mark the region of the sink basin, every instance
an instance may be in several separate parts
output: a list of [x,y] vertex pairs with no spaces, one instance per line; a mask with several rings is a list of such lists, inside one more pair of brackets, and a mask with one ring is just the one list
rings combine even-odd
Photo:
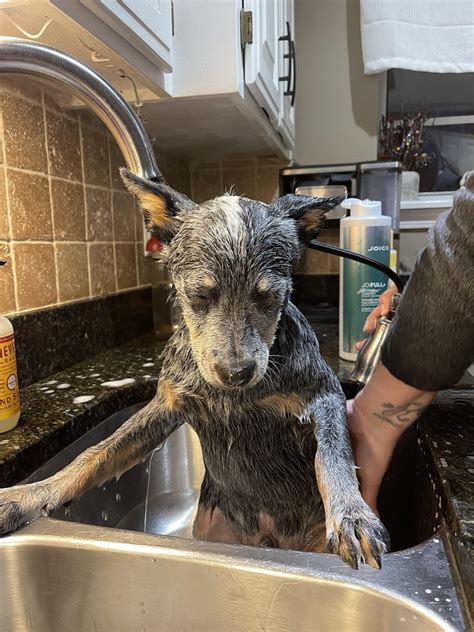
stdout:
[[[182,426],[141,465],[57,511],[51,519],[41,519],[0,542],[0,619],[2,632],[29,630],[133,631],[307,630],[364,632],[369,629],[419,631],[458,630],[465,629],[446,553],[439,504],[414,429],[399,447],[383,489],[382,514],[398,551],[385,556],[381,572],[366,567],[354,572],[336,556],[193,541],[191,530],[204,469],[199,441],[189,426]],[[39,480],[56,472],[89,446],[109,435],[139,408],[139,404],[111,416],[35,472],[29,480]]]
[[456,630],[438,614],[413,600],[402,597],[388,587],[374,588],[363,573],[355,579],[339,574],[340,567],[332,556],[322,555],[323,565],[311,559],[315,555],[224,545],[216,545],[188,540],[154,536],[42,519],[3,541],[0,546],[0,568],[2,580],[0,595],[0,616],[2,632],[22,632],[28,630],[47,632],[158,632],[279,631],[364,632],[368,630],[423,632]]

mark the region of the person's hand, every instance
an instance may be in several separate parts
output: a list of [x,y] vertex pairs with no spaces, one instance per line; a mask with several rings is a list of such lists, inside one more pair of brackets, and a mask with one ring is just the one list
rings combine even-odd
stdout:
[[382,480],[389,465],[395,447],[401,435],[412,423],[416,421],[423,411],[435,397],[435,393],[421,391],[405,384],[393,376],[383,365],[379,363],[367,384],[354,399],[347,402],[348,424],[361,492],[364,499],[373,510],[377,512],[377,498]]
[[[385,317],[389,315],[392,298],[397,292],[397,288],[393,286],[380,295],[378,304],[376,308],[374,308],[367,318],[363,329],[364,333],[369,334],[373,332],[376,326],[377,320],[381,317]],[[365,339],[356,343],[356,349],[360,350],[365,343]]]
[[362,496],[366,502],[378,516],[377,505],[377,499],[381,483],[388,467],[395,447],[400,435],[386,430],[375,421],[371,419],[372,415],[370,410],[366,410],[364,401],[359,402],[355,399],[347,402],[348,423],[354,458]]

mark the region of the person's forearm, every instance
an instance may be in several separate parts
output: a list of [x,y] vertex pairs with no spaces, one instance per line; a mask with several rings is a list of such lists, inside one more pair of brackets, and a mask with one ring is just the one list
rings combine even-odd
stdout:
[[376,511],[377,499],[381,482],[390,462],[395,447],[402,433],[416,420],[435,397],[435,393],[422,391],[405,384],[393,376],[383,365],[379,364],[372,375],[370,380],[354,400],[348,402],[349,427],[362,494],[366,502]]
[[417,419],[434,398],[436,393],[419,390],[402,382],[392,375],[383,365],[379,364],[368,383],[355,399],[355,403],[370,423],[377,427],[379,431],[389,437],[393,437],[396,441],[403,432],[407,428]]

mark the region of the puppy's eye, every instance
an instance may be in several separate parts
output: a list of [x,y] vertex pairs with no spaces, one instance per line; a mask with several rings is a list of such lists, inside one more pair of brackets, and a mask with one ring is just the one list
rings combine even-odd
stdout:
[[264,291],[255,290],[253,297],[257,307],[263,309],[267,310],[276,309],[279,305],[279,297],[276,293],[267,291],[263,292]]
[[197,311],[202,311],[206,309],[210,306],[213,298],[214,291],[204,290],[198,290],[190,295],[189,298],[192,308]]

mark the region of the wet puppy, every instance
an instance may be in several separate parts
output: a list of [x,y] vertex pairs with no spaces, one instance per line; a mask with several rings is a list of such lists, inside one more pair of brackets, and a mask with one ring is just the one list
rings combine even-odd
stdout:
[[70,465],[47,480],[0,491],[0,533],[9,532],[134,466],[183,423],[189,423],[199,435],[206,469],[194,529],[196,537],[214,541],[337,553],[354,568],[362,561],[379,568],[381,554],[389,548],[387,531],[359,494],[347,427],[345,398],[337,379],[320,355],[316,336],[304,317],[290,301],[292,266],[306,241],[316,236],[325,212],[341,200],[288,195],[269,205],[229,194],[198,205],[164,184],[146,181],[123,169],[121,174],[128,189],[138,198],[149,230],[166,245],[166,253],[183,321],[166,346],[156,397],[107,439],[84,452]]

